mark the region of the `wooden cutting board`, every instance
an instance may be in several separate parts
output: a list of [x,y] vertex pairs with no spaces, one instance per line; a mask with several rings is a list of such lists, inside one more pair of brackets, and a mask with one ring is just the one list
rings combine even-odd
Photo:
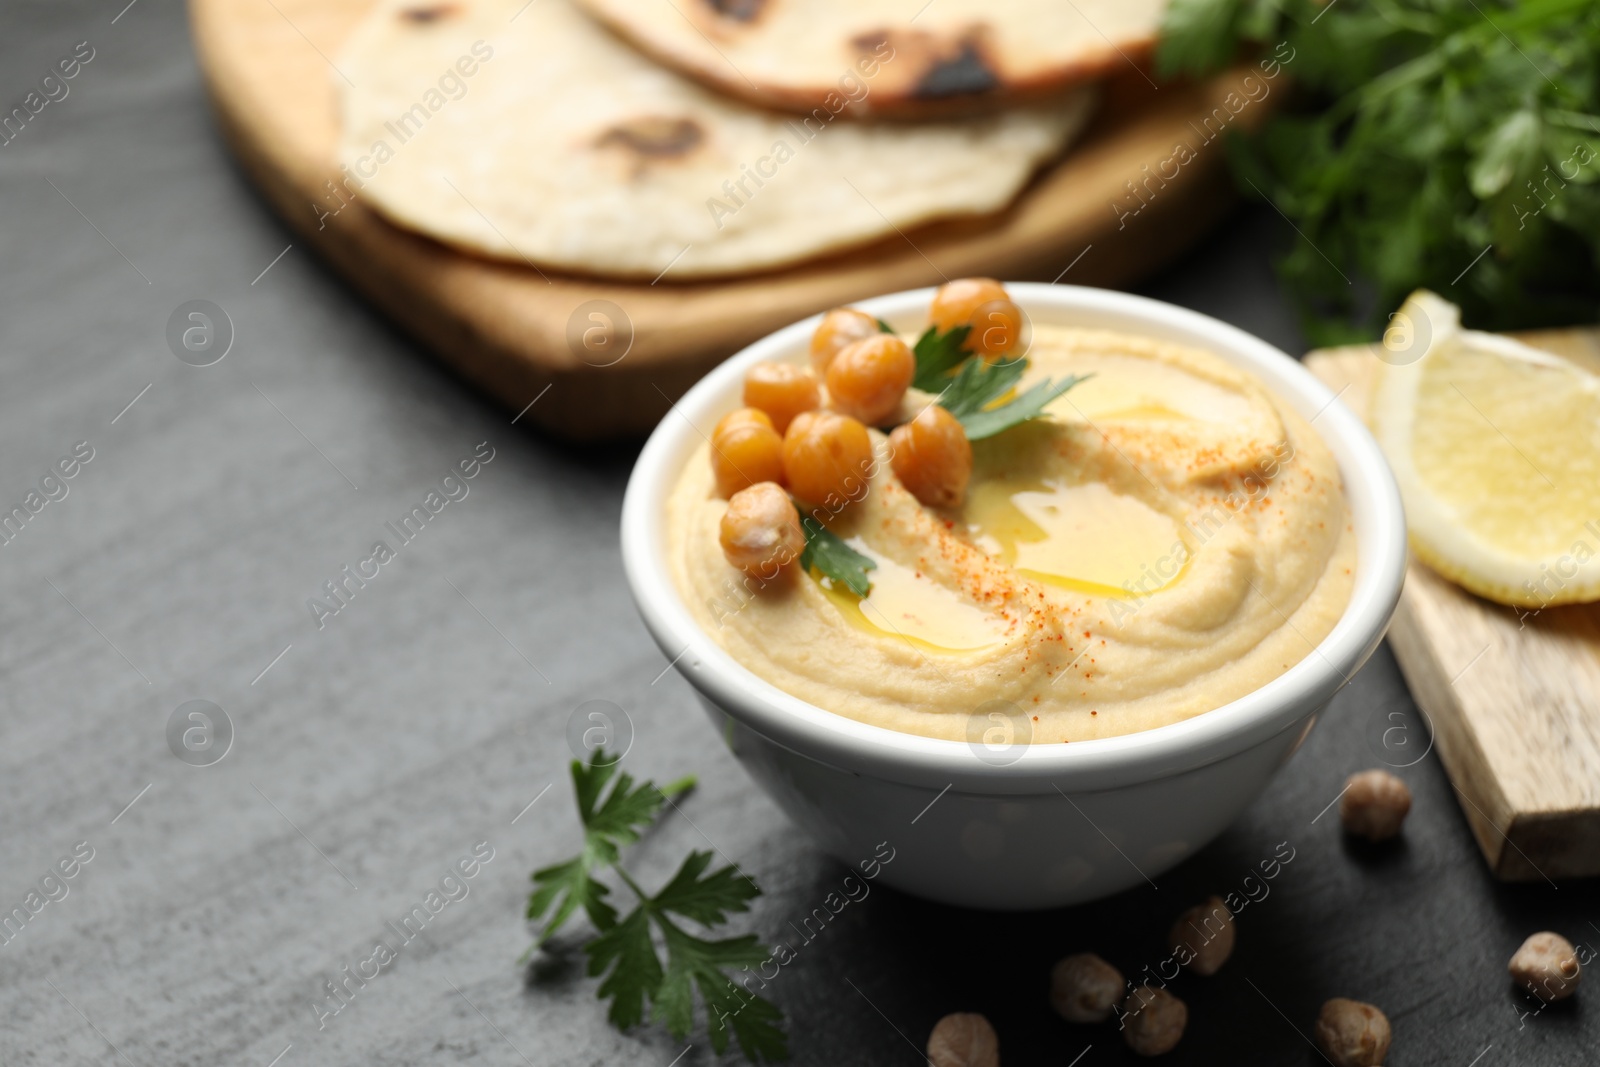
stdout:
[[[718,361],[766,333],[829,306],[970,274],[1106,285],[1126,284],[1174,257],[1220,218],[1232,201],[1220,137],[1206,140],[1231,115],[1223,103],[1249,66],[1199,85],[1155,87],[1132,66],[1109,89],[1101,116],[1077,147],[1039,177],[1009,210],[997,217],[921,226],[868,247],[795,268],[714,282],[641,284],[582,277],[481,259],[390,225],[357,201],[319,224],[326,181],[336,177],[336,54],[373,0],[190,0],[193,37],[221,127],[243,166],[294,230],[366,296],[466,377],[515,413],[536,401],[519,420],[571,440],[638,436],[653,427],[674,399]],[[569,343],[569,322],[589,323],[579,305],[605,299],[621,309],[634,339],[624,359],[604,368],[578,358],[582,345]],[[1283,94],[1285,77],[1269,83],[1257,74],[1256,94],[1265,83],[1269,95],[1242,108],[1225,125],[1253,129]],[[1181,143],[1196,157],[1147,182],[1146,170],[1172,158]],[[1138,183],[1148,204],[1134,216],[1122,214],[1140,206],[1130,183]]]
[[[1416,701],[1432,724],[1437,751],[1453,783],[1463,811],[1494,874],[1505,881],[1543,881],[1600,875],[1600,605],[1569,606],[1528,613],[1472,596],[1413,559],[1388,638]],[[1364,415],[1378,361],[1373,347],[1361,346],[1313,352],[1305,363],[1358,413]],[[1600,372],[1600,328],[1519,333],[1519,339]]]

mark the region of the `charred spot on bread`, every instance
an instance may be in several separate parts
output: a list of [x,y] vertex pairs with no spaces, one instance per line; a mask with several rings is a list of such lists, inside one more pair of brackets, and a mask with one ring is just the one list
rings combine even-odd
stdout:
[[917,81],[911,95],[918,99],[938,99],[976,95],[991,91],[999,86],[1000,80],[992,69],[976,34],[969,34],[959,41],[953,54],[947,54],[934,59]]
[[855,35],[850,42],[858,54],[863,55],[874,53],[891,42],[893,35],[888,30],[879,30]]
[[747,23],[755,21],[763,12],[769,0],[703,0],[716,15],[728,20]]
[[1002,84],[989,48],[987,27],[980,23],[969,26],[958,33],[938,32],[892,27],[854,35],[849,42],[858,56],[878,53],[886,46],[892,48],[896,67],[915,74],[903,84],[905,97],[918,100],[939,100],[980,95],[998,89]]
[[437,3],[435,4],[426,4],[402,9],[400,13],[401,18],[408,22],[419,24],[430,24],[439,20],[456,15],[461,11],[459,5],[454,3]]
[[596,146],[602,148],[614,147],[625,150],[640,163],[677,159],[687,156],[705,140],[705,132],[693,118],[661,116],[642,116],[612,125],[601,133],[595,140]]

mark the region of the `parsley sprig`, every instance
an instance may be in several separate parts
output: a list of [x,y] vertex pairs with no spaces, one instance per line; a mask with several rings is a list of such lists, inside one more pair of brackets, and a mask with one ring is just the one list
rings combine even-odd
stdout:
[[866,597],[872,585],[866,571],[877,568],[876,562],[852,548],[813,516],[806,513],[800,518],[805,535],[805,546],[800,557],[801,568],[808,571],[812,569],[835,582],[841,583],[858,596]]
[[1008,398],[1029,365],[1025,356],[990,361],[968,351],[964,346],[971,327],[961,325],[942,333],[930,325],[913,348],[916,361],[915,388],[937,394],[936,400],[961,422],[968,439],[974,441],[991,437],[1026,421],[1043,416],[1045,407],[1089,376],[1070,375],[1058,380],[1046,380]]
[[[1481,0],[1475,3],[1405,0],[1171,0],[1156,61],[1161,74],[1208,74],[1233,58],[1242,42],[1261,45],[1261,64],[1275,63],[1294,80],[1295,95],[1254,136],[1229,136],[1228,148],[1242,192],[1266,197],[1294,224],[1298,237],[1278,266],[1315,344],[1373,339],[1388,312],[1418,287],[1449,294],[1478,329],[1510,329],[1593,321],[1600,312],[1600,7],[1591,0]],[[1287,79],[1278,79],[1270,91],[1288,92]]]
[[[597,996],[611,1001],[607,1018],[622,1030],[645,1021],[647,1001],[651,1015],[680,1040],[693,1028],[695,992],[705,1004],[710,1043],[718,1055],[727,1050],[730,1030],[746,1057],[754,1062],[787,1059],[788,1051],[780,1010],[770,1002],[733,984],[723,969],[757,966],[770,955],[753,934],[711,941],[685,930],[684,921],[708,928],[724,925],[732,914],[748,911],[748,902],[761,894],[757,886],[730,864],[707,874],[711,852],[692,851],[671,880],[655,894],[646,893],[620,864],[622,847],[636,842],[655,821],[666,798],[694,787],[692,775],[659,788],[651,781],[636,782],[602,749],[595,749],[587,765],[574,759],[570,768],[585,842],[577,857],[533,872],[527,918],[545,921],[537,942],[542,945],[581,907],[598,933],[584,945],[590,977],[602,977]],[[608,869],[630,889],[638,903],[623,916],[606,900],[612,889],[594,876]],[[657,943],[667,956],[663,966]]]
[[964,346],[971,329],[970,325],[960,325],[942,333],[935,326],[929,326],[916,342],[913,351],[916,362],[916,369],[913,386],[926,392],[937,393],[943,388],[950,372],[971,355]]
[[1069,375],[1061,379],[1040,381],[1002,404],[995,404],[1012,391],[1028,366],[1025,358],[990,362],[981,358],[973,358],[966,361],[942,391],[938,402],[949,410],[962,424],[968,439],[973,441],[988,438],[1021,423],[1043,415],[1046,405],[1072,388],[1087,376]]

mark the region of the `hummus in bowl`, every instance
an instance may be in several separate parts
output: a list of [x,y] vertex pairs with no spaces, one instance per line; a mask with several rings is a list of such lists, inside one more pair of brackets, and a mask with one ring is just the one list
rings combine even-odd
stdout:
[[[1158,877],[1215,838],[1262,790],[1381,641],[1398,599],[1406,559],[1405,520],[1391,471],[1363,424],[1293,358],[1241,330],[1190,311],[1123,293],[1061,285],[1011,284],[1006,289],[1032,322],[1028,379],[1093,373],[1050,404],[1047,416],[972,442],[972,471],[956,506],[943,510],[912,498],[895,472],[889,437],[872,430],[865,494],[822,515],[828,531],[874,563],[864,598],[791,564],[767,584],[728,565],[717,530],[727,505],[708,470],[707,442],[739,403],[747,375],[760,363],[804,364],[820,316],[777,331],[720,365],[675,404],[639,455],[622,510],[622,564],[642,617],[668,663],[700,700],[724,743],[766,793],[825,850],[847,864],[894,850],[882,878],[908,893],[962,906],[1014,910],[1078,904]],[[932,289],[866,299],[855,306],[907,338],[925,327]]]
[[[1102,738],[1160,727],[1215,709],[1278,677],[1313,652],[1344,612],[1353,583],[1357,550],[1337,463],[1309,422],[1277,401],[1260,381],[1205,350],[1131,333],[1040,324],[1033,329],[1021,389],[1038,380],[1088,376],[1047,408],[1048,415],[975,443],[971,484],[960,508],[940,510],[923,506],[895,477],[887,435],[874,433],[875,462],[861,498],[825,515],[828,527],[876,564],[866,598],[812,573],[785,582],[757,583],[726,561],[717,536],[726,503],[712,478],[708,441],[685,465],[667,502],[667,556],[673,579],[698,624],[739,663],[775,686],[823,709],[880,727],[960,741],[1002,725],[1010,740],[1042,744]],[[907,407],[932,401],[913,393]]]

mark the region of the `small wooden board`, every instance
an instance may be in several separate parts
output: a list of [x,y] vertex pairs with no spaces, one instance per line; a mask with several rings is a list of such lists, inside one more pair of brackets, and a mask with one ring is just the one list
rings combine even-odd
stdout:
[[[197,52],[223,132],[246,171],[292,228],[367,297],[478,386],[516,412],[541,396],[521,420],[570,440],[639,436],[654,426],[674,399],[715,363],[772,330],[830,306],[965,275],[1052,279],[1085,284],[1124,285],[1171,259],[1219,219],[1233,201],[1220,137],[1207,141],[1221,126],[1253,129],[1285,91],[1284,80],[1252,82],[1259,101],[1246,103],[1231,120],[1223,102],[1249,66],[1203,84],[1154,88],[1143,73],[1131,68],[1109,88],[1103,112],[1082,141],[999,216],[927,225],[852,252],[793,268],[712,282],[641,284],[580,277],[476,258],[389,224],[356,201],[320,226],[318,207],[329,197],[324,182],[336,177],[337,99],[331,62],[373,0],[190,0],[190,15]],[[609,367],[590,366],[568,347],[568,323],[579,306],[597,298],[615,303],[631,321],[634,339],[626,358]],[[1138,184],[1149,204],[1135,216],[1118,215],[1138,206],[1132,184]],[[1171,162],[1180,143],[1195,154],[1187,163]],[[1164,160],[1169,178],[1146,179]]]
[[[1600,875],[1600,605],[1569,606],[1528,613],[1475,597],[1413,560],[1388,638],[1417,703],[1431,721],[1438,753],[1453,783],[1463,811],[1494,874],[1505,881],[1540,881]],[[1364,416],[1377,361],[1374,348],[1359,346],[1311,353],[1306,365],[1332,388],[1345,390],[1342,401]],[[1574,329],[1518,334],[1519,339],[1600,372],[1600,329]]]

